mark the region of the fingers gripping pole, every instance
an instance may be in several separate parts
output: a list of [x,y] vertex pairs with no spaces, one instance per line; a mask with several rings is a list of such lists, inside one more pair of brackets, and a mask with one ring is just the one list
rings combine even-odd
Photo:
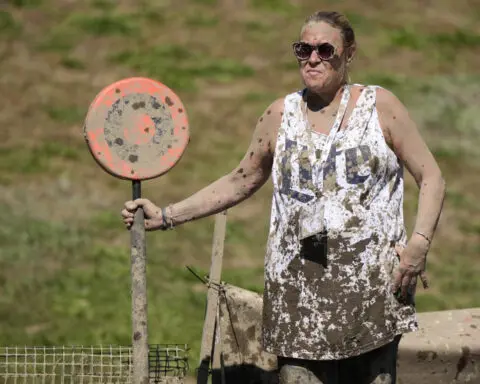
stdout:
[[[135,213],[134,222],[131,229],[131,262],[132,302],[132,316],[133,376],[132,384],[148,384],[149,380],[148,361],[148,345],[147,322],[147,297],[146,274],[146,247],[145,238],[144,215],[143,209],[139,208]],[[141,198],[141,185],[140,181],[132,181],[133,200]]]

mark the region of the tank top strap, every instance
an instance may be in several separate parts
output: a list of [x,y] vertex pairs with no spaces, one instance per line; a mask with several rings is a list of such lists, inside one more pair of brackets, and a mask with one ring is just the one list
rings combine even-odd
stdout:
[[358,100],[350,118],[351,122],[357,121],[355,125],[359,124],[362,125],[368,121],[375,106],[376,100],[376,87],[372,86],[365,86],[362,90]]
[[373,112],[375,108],[376,98],[376,91],[375,87],[369,86],[364,86],[360,84],[356,84],[354,85],[363,87],[350,115],[344,129],[342,129],[342,136],[341,140],[346,140],[349,144],[351,146],[357,145],[362,139],[362,138],[366,133]]

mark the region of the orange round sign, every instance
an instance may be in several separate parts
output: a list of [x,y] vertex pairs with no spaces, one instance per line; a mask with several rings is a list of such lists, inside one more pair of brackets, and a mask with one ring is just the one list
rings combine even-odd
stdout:
[[189,141],[189,129],[188,118],[184,107],[178,96],[170,89],[162,83],[146,78],[137,77],[124,79],[107,86],[96,97],[90,106],[85,120],[84,135],[89,148],[95,160],[109,173],[120,178],[134,180],[146,180],[162,175],[172,168],[181,158]]

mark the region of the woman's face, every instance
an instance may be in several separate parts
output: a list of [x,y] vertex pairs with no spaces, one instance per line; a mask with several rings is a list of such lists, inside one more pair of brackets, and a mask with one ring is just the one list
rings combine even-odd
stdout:
[[[327,60],[321,58],[326,56],[321,54],[314,50],[307,59],[298,59],[301,77],[306,87],[315,93],[322,93],[328,91],[332,91],[339,87],[345,79],[347,59],[347,56],[344,51],[344,46],[342,34],[340,29],[336,28],[325,22],[309,23],[304,29],[301,36],[300,42],[308,44],[312,46],[318,46],[326,43],[331,45],[334,49],[332,57]],[[324,50],[329,46],[323,46],[318,49]]]

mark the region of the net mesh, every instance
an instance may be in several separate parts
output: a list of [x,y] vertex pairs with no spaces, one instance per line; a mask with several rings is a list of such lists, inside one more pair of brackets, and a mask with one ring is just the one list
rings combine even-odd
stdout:
[[[14,346],[12,347],[0,347],[0,382],[7,384],[57,384],[119,383],[132,383],[132,348],[120,346],[82,346],[24,347]],[[150,383],[181,383],[188,370],[188,349],[186,345],[177,345],[162,344],[149,346],[149,371]]]

